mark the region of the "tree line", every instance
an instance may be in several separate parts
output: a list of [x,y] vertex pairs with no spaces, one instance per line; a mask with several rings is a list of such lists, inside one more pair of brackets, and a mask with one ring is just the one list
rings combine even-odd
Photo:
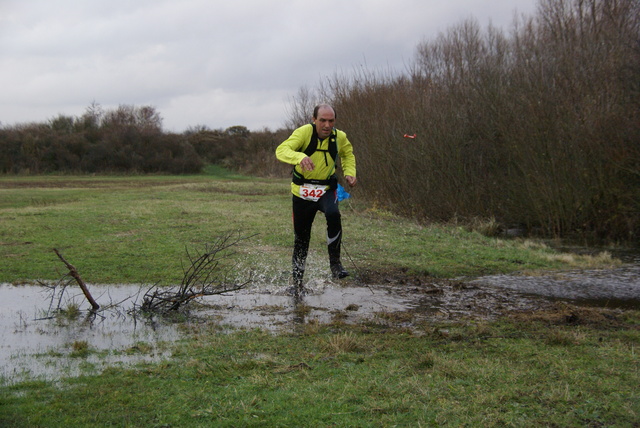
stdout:
[[233,126],[226,129],[213,130],[203,126],[195,126],[182,133],[170,133],[163,131],[161,114],[152,106],[123,105],[111,110],[103,110],[99,104],[93,102],[80,117],[60,115],[43,123],[31,123],[0,127],[0,174],[80,173],[164,173],[177,174],[200,173],[205,165],[215,163],[246,172],[266,175],[282,173],[278,164],[271,173],[265,165],[248,161],[257,155],[265,155],[266,148],[280,133],[266,130],[262,132],[251,132],[243,126]]
[[421,219],[437,221],[493,219],[506,227],[518,227],[556,237],[578,236],[597,239],[637,241],[640,233],[640,3],[636,0],[540,0],[535,16],[517,17],[508,33],[491,26],[483,30],[475,20],[462,21],[434,39],[418,44],[415,59],[403,74],[378,73],[362,70],[350,75],[336,75],[322,80],[315,89],[301,89],[292,107],[292,123],[317,100],[327,100],[337,107],[339,126],[347,131],[356,148],[359,180],[365,193],[384,206]]

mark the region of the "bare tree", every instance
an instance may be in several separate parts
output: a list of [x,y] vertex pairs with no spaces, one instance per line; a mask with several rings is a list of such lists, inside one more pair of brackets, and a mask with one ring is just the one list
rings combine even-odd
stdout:
[[306,87],[301,87],[298,91],[295,97],[289,99],[288,114],[289,118],[286,122],[286,126],[291,129],[294,129],[310,122],[314,107],[319,103],[319,98],[314,91]]

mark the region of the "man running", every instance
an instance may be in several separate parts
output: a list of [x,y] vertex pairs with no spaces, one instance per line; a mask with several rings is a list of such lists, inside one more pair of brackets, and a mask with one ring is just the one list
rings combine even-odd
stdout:
[[313,221],[318,211],[323,211],[327,224],[327,240],[330,268],[334,279],[342,279],[350,274],[342,266],[340,257],[342,233],[341,216],[338,206],[337,190],[336,164],[339,156],[346,182],[352,187],[356,185],[356,162],[352,146],[344,132],[334,128],[336,117],[335,111],[330,105],[322,104],[315,107],[313,114],[313,121],[296,129],[289,138],[280,144],[276,150],[277,160],[294,165],[291,187],[293,203],[293,221],[295,237],[292,261],[292,273],[294,290],[299,293],[303,288],[303,279]]

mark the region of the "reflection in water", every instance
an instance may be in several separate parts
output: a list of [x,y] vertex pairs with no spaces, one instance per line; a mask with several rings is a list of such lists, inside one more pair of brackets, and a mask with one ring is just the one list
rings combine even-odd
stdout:
[[[0,384],[30,378],[54,379],[60,376],[74,376],[82,373],[82,367],[90,367],[91,373],[98,373],[106,367],[117,365],[128,365],[144,361],[158,361],[171,357],[164,343],[176,341],[181,334],[176,325],[155,319],[140,319],[130,315],[136,296],[140,296],[140,285],[89,285],[92,294],[103,308],[114,302],[124,302],[117,309],[105,311],[95,316],[85,316],[90,307],[79,290],[61,308],[71,303],[81,307],[81,317],[71,320],[46,316],[50,303],[48,291],[39,286],[16,286],[0,283]],[[382,290],[375,293],[365,288],[336,288],[333,283],[320,281],[310,284],[309,293],[303,297],[291,298],[282,287],[259,286],[233,293],[203,297],[190,309],[193,320],[213,322],[238,328],[263,328],[274,332],[311,321],[329,322],[335,314],[356,301],[362,309],[358,316],[370,316],[376,312],[407,309],[406,299]],[[90,350],[86,356],[76,358],[72,355],[79,346]]]
[[[158,344],[179,338],[176,326],[168,325],[158,328],[154,320],[140,320],[127,315],[126,309],[102,312],[97,315],[87,315],[90,305],[83,301],[80,290],[78,296],[71,296],[62,308],[75,304],[84,310],[74,319],[47,317],[50,300],[47,291],[38,286],[16,286],[0,283],[0,363],[2,367],[0,377],[7,381],[17,381],[23,378],[55,378],[61,374],[76,375],[81,373],[80,366],[89,366],[92,372],[98,372],[109,366],[147,361],[158,361],[169,356]],[[138,287],[116,287],[107,288],[95,287],[94,296],[100,296],[103,304],[136,294]],[[84,358],[69,358],[83,348],[90,350]],[[144,352],[138,351],[142,347]]]
[[[572,271],[532,277],[508,275],[489,276],[470,281],[442,281],[432,284],[391,286],[341,287],[329,281],[311,281],[306,284],[309,293],[300,297],[289,296],[285,287],[258,283],[248,289],[223,295],[205,296],[191,306],[190,319],[240,328],[258,328],[274,331],[288,331],[309,323],[325,324],[339,318],[340,322],[356,323],[397,312],[411,311],[407,326],[420,320],[443,321],[471,317],[478,319],[492,319],[506,311],[540,309],[547,301],[539,296],[607,306],[640,308],[640,264],[610,270]],[[181,334],[176,325],[159,320],[134,318],[128,313],[136,301],[127,297],[140,295],[140,287],[136,285],[89,285],[92,294],[103,308],[111,302],[124,302],[118,310],[102,312],[99,316],[69,320],[50,318],[42,319],[49,307],[50,299],[43,287],[0,284],[0,384],[38,377],[49,379],[82,374],[82,367],[95,374],[109,366],[126,365],[143,361],[160,361],[171,356],[165,343],[177,340]],[[86,314],[90,307],[78,289],[77,295],[69,298]],[[84,346],[90,351],[86,356],[71,358],[75,348]]]
[[295,325],[304,325],[306,312],[306,307],[304,303],[304,296],[296,292],[291,298],[293,310],[292,311],[293,315],[292,320]]
[[347,307],[358,305],[357,318],[369,317],[381,312],[391,312],[409,309],[414,298],[405,294],[391,292],[388,288],[341,287],[329,281],[311,281],[306,284],[307,293],[297,297],[290,294],[286,288],[270,287],[257,285],[249,289],[226,295],[206,296],[200,300],[205,306],[198,310],[199,315],[219,317],[221,323],[236,327],[255,328],[262,328],[273,331],[287,330],[294,324],[313,322],[324,323],[331,322],[335,315],[344,312]]

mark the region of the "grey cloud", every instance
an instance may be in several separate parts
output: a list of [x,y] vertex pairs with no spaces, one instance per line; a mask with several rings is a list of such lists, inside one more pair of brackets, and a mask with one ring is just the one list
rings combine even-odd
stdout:
[[300,86],[315,86],[321,78],[337,73],[348,73],[360,67],[401,69],[410,61],[417,44],[465,18],[476,17],[483,26],[490,20],[504,27],[510,23],[516,6],[522,12],[534,10],[536,0],[453,0],[445,2],[437,0],[328,0],[318,3],[305,0],[239,0],[235,1],[175,0],[97,0],[89,2],[82,0],[5,0],[0,5],[0,79],[6,84],[0,104],[0,121],[4,124],[45,120],[60,113],[77,115],[94,100],[107,108],[121,104],[154,105],[164,118],[165,127],[177,131],[198,124],[216,128],[242,124],[256,130],[264,126],[275,128],[283,124],[287,97],[294,96]]

